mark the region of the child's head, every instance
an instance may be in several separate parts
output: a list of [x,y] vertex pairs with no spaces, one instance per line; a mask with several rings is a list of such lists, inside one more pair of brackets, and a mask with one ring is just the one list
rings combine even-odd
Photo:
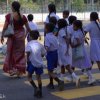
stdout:
[[69,12],[70,14],[69,10],[64,10],[63,13],[63,17],[64,19],[69,17]]
[[49,20],[49,22],[54,24],[55,26],[57,24],[57,20],[56,17],[50,17]]
[[82,30],[83,25],[82,22],[83,21],[77,20],[73,22],[73,27],[75,31],[76,31],[80,29]]
[[49,3],[48,8],[49,13],[53,13],[52,12],[56,13],[56,6],[54,4],[50,4]]
[[30,32],[30,36],[32,40],[37,40],[39,36],[39,34],[38,30],[33,30]]
[[46,33],[49,33],[54,31],[55,25],[52,23],[48,23],[45,25],[45,29]]
[[78,20],[77,19],[77,17],[75,16],[69,16],[68,21],[69,19],[69,24],[72,25],[74,21]]
[[28,20],[29,21],[33,21],[34,17],[32,14],[30,14],[27,16]]
[[59,19],[58,22],[58,27],[59,29],[63,28],[67,26],[67,23],[65,19]]
[[99,19],[98,13],[96,12],[91,12],[90,17],[90,21],[95,21]]

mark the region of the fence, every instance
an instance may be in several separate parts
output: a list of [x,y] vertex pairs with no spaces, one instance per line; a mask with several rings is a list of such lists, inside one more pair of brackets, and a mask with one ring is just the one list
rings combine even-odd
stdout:
[[[61,3],[60,5],[56,5],[57,11],[57,13],[61,13],[59,15],[61,16],[63,14],[61,14],[63,10],[68,9],[71,13],[72,14],[77,15],[80,19],[84,20],[88,19],[89,13],[92,11],[98,11],[96,12],[100,13],[100,4],[94,5],[88,5],[90,4],[86,5],[87,4],[83,5],[79,5],[67,4],[63,6]],[[48,12],[47,5],[45,5],[41,3],[41,5],[37,5],[39,6],[34,8],[35,7],[22,7],[21,10],[24,14],[32,13],[33,14],[40,15],[41,17],[41,21],[44,21],[44,19]],[[5,14],[11,11],[9,4],[7,7],[6,3],[3,3],[1,7],[0,5],[0,14]]]

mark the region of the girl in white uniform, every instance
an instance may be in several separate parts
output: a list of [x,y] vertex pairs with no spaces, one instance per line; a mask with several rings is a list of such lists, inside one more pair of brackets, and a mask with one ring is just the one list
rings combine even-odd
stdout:
[[59,16],[56,15],[56,8],[54,4],[49,4],[48,7],[49,14],[46,18],[46,19],[45,23],[49,23],[49,18],[52,17],[56,17],[57,21],[59,20]]
[[99,18],[97,12],[92,12],[90,15],[90,21],[92,22],[85,27],[85,31],[86,33],[89,32],[91,40],[90,47],[90,56],[91,60],[93,63],[96,62],[98,66],[98,67],[100,71],[100,24],[98,20],[99,20]]
[[79,20],[75,20],[77,21],[74,21],[73,25],[74,31],[75,29],[73,36],[72,34],[72,38],[71,41],[73,49],[73,54],[72,58],[73,56],[72,65],[73,66],[77,67],[81,69],[86,69],[88,77],[89,77],[89,82],[88,83],[89,85],[94,83],[95,81],[95,80],[92,75],[91,72],[91,67],[92,65],[89,57],[86,51],[86,49],[84,45],[85,39],[85,37],[82,26],[83,26],[81,21]]
[[69,41],[68,36],[66,30],[66,28],[67,24],[65,19],[61,19],[59,20],[58,21],[58,26],[59,30],[58,34],[59,48],[58,53],[59,57],[58,55],[59,59],[60,62],[58,63],[62,66],[65,66],[62,68],[66,68],[71,75],[74,80],[75,80],[76,84],[76,86],[79,86],[80,79],[73,71],[70,66],[72,65],[72,57],[71,52],[72,54],[71,47],[69,44]]

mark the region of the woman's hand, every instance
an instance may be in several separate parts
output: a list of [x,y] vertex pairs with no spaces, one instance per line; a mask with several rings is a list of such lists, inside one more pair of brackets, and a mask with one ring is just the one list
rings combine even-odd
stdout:
[[4,42],[4,37],[2,35],[1,40],[2,45]]

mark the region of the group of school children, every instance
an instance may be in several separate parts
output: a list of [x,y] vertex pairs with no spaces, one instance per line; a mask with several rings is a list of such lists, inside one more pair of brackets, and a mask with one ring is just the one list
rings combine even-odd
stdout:
[[[77,87],[79,87],[81,79],[80,78],[75,72],[75,68],[79,68],[88,75],[88,84],[90,85],[94,83],[96,81],[91,72],[93,64],[96,62],[100,71],[100,26],[98,14],[97,12],[92,12],[90,15],[90,20],[91,22],[87,25],[83,27],[82,21],[78,20],[77,21],[77,17],[72,15],[70,17],[69,15],[69,11],[67,10],[63,11],[63,17],[61,20],[56,14],[56,8],[54,4],[49,4],[48,7],[49,13],[44,24],[45,28],[44,29],[45,36],[44,34],[44,45],[40,44],[38,41],[39,33],[37,30],[37,26],[32,22],[33,18],[33,16],[32,14],[28,15],[29,25],[30,26],[32,31],[28,34],[28,42],[26,47],[27,59],[27,63],[28,79],[30,83],[34,88],[34,96],[38,98],[41,98],[42,96],[42,83],[41,74],[43,74],[43,68],[45,65],[43,61],[43,57],[46,57],[47,63],[47,67],[49,79],[50,81],[47,87],[51,89],[54,89],[54,85],[53,80],[54,80],[58,83],[58,87],[60,91],[64,90],[64,77],[69,80],[75,82]],[[90,39],[91,39],[90,46],[90,54],[88,53],[86,48],[85,45],[86,43],[88,46],[88,39],[86,36],[86,35],[89,31]],[[57,76],[54,72],[55,68],[57,68],[59,65],[61,69],[60,77]],[[38,83],[38,85],[36,85],[34,81],[32,79],[32,75],[35,71],[36,75],[36,76]],[[67,70],[69,74],[69,76],[65,76],[65,70]]]

